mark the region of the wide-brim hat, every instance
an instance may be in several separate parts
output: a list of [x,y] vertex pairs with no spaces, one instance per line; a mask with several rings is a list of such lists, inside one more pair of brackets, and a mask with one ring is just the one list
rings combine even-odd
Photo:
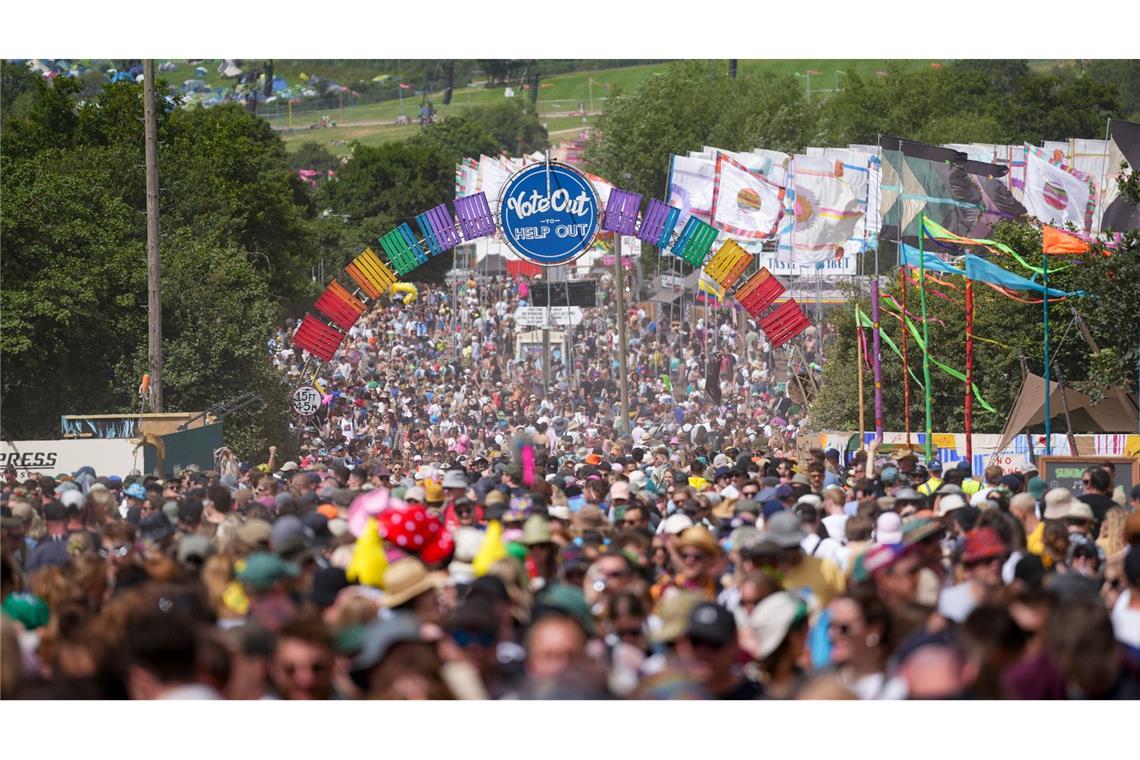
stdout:
[[697,548],[711,556],[716,556],[722,553],[722,549],[710,531],[702,525],[695,525],[684,530],[680,535],[678,546],[683,547],[687,546]]
[[1062,488],[1053,488],[1046,493],[1044,497],[1045,505],[1043,516],[1045,520],[1060,520],[1068,517],[1071,510],[1074,499],[1072,493],[1068,489]]
[[381,600],[381,606],[389,608],[397,607],[423,593],[441,588],[442,582],[441,574],[429,572],[424,564],[416,557],[406,557],[392,563],[384,573],[385,593]]

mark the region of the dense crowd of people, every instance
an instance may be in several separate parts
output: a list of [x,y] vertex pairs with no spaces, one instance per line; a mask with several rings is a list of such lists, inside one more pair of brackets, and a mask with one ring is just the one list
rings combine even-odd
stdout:
[[[556,340],[549,368],[538,351],[519,350],[512,314],[535,286],[527,280],[469,280],[379,305],[353,328],[335,361],[316,370],[282,331],[268,347],[292,385],[313,381],[324,397],[320,413],[296,426],[295,456],[282,463],[274,446],[259,464],[220,450],[214,467],[157,475],[80,471],[20,480],[8,470],[3,488],[1,693],[7,698],[256,699],[707,699],[1140,698],[1140,488],[1124,494],[1108,465],[1086,470],[1080,495],[1049,485],[1034,471],[1011,473],[921,460],[909,449],[844,452],[797,446],[813,369],[823,355],[815,330],[799,342],[789,389],[761,332],[731,309],[699,309],[682,319],[657,319],[634,303],[627,313],[627,346],[619,346],[612,307],[588,310],[582,324]],[[628,358],[630,420],[621,426],[618,351]],[[600,285],[603,306],[613,298],[609,280]]]

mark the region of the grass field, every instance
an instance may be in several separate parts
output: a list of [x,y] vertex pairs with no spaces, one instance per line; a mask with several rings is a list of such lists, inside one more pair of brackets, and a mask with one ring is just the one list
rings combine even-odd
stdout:
[[[399,126],[394,123],[401,113],[415,119],[422,98],[408,94],[402,106],[399,101],[354,105],[352,96],[346,96],[343,108],[313,108],[300,104],[293,107],[291,131],[288,105],[279,103],[263,106],[258,112],[280,130],[288,148],[295,149],[311,139],[324,144],[336,155],[348,153],[348,144],[355,139],[369,146],[405,138],[419,128],[414,126]],[[540,81],[539,115],[549,132],[562,132],[588,126],[595,116],[565,115],[582,107],[594,114],[601,111],[607,98],[616,93],[633,91],[645,78],[664,72],[669,64],[649,65],[551,76]],[[854,71],[863,76],[873,76],[888,65],[886,60],[835,59],[831,60],[741,60],[738,69],[740,77],[769,71],[781,75],[803,74],[810,70],[820,72],[802,80],[813,93],[829,94],[837,84],[840,88],[847,71]],[[503,101],[505,88],[456,88],[450,106],[442,106],[442,92],[430,93],[438,118],[458,113],[469,107]],[[318,122],[324,115],[339,124],[335,129],[308,129],[309,125]],[[902,63],[906,68],[915,69],[930,66],[930,60],[909,60]],[[527,97],[526,92],[516,88],[514,97]]]

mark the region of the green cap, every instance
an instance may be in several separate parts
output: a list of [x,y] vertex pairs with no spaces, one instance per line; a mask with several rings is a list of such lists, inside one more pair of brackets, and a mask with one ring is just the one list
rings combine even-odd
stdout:
[[1026,491],[1033,496],[1035,500],[1041,500],[1046,489],[1046,483],[1041,477],[1034,477],[1029,479],[1026,487]]
[[596,632],[595,622],[581,589],[563,584],[554,584],[543,592],[538,599],[540,605],[563,613],[575,619],[590,636],[594,636]]
[[296,564],[286,561],[275,553],[257,552],[249,556],[244,567],[237,574],[238,579],[253,591],[269,590],[280,580],[287,577],[293,578],[298,577],[300,570]]
[[45,601],[38,596],[28,593],[12,593],[3,600],[0,609],[4,614],[21,623],[28,630],[33,630],[46,625],[50,617],[50,611]]

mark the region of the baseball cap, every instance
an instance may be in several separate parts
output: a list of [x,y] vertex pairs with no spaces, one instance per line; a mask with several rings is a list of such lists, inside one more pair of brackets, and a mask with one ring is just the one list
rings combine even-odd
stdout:
[[765,537],[785,549],[794,548],[799,546],[805,535],[798,517],[788,510],[783,510],[769,517],[766,523],[766,532]]
[[296,564],[286,561],[276,554],[265,552],[255,552],[248,557],[244,566],[237,572],[236,577],[254,591],[267,590],[283,578],[295,578],[299,576],[300,570]]
[[749,618],[749,626],[755,635],[757,651],[752,654],[761,659],[768,657],[779,647],[795,624],[807,617],[807,606],[796,596],[786,591],[780,591],[766,597],[753,610]]
[[692,640],[706,642],[721,648],[735,640],[737,631],[736,621],[734,615],[721,605],[708,602],[702,602],[693,609],[690,615],[685,635]]
[[1045,492],[1047,484],[1045,480],[1039,477],[1030,478],[1026,486],[1026,492],[1032,495],[1034,499],[1039,501],[1041,499]]

